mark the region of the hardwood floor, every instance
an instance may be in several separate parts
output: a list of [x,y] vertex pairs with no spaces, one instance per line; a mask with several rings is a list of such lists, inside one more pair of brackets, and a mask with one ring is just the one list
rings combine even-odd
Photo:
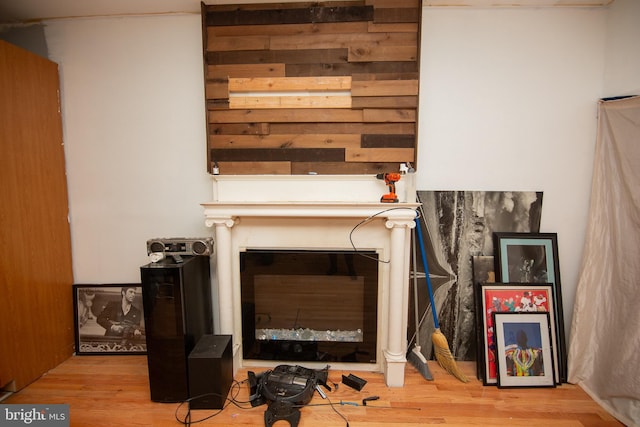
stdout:
[[[339,384],[338,389],[327,394],[335,409],[347,419],[350,427],[392,427],[443,424],[450,426],[622,426],[577,386],[565,384],[556,388],[502,389],[492,386],[485,386],[475,379],[475,362],[462,362],[457,365],[473,380],[465,384],[447,374],[434,362],[428,362],[435,381],[425,381],[412,366],[407,364],[405,386],[401,388],[388,388],[384,383],[383,374],[377,373],[330,370],[329,380]],[[187,407],[176,404],[156,403],[150,401],[146,356],[74,356],[52,370],[32,384],[1,403],[51,404],[65,403],[70,405],[71,426],[85,427],[118,426],[181,426],[175,415],[184,419]],[[263,426],[265,406],[251,408],[249,404],[230,405],[215,416],[196,425],[209,426]],[[304,407],[299,427],[345,427],[346,423],[329,405]],[[350,372],[364,379],[368,382],[360,392],[340,383],[343,372],[347,376]],[[210,410],[195,410],[191,412],[191,423],[218,412]],[[237,401],[247,401],[249,392],[245,382],[235,389]],[[381,398],[362,407],[362,398],[376,395]],[[236,380],[242,382],[248,377],[244,369],[237,373]],[[327,404],[316,392],[311,404]],[[280,420],[273,427],[287,427],[289,422]],[[341,401],[358,403],[360,406],[340,405]],[[254,368],[255,373],[263,372],[261,368]]]

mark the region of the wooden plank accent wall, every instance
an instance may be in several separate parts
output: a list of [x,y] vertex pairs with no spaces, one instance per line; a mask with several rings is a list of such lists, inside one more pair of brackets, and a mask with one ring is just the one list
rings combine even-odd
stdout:
[[360,0],[352,1],[226,5],[202,5],[209,172],[216,163],[221,174],[366,174],[397,170],[399,162],[416,162],[417,115],[419,83],[419,53],[421,0]]

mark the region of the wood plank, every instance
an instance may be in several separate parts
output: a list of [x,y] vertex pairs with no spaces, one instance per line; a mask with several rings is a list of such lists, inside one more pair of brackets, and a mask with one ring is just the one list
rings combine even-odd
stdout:
[[360,97],[367,96],[417,96],[419,87],[418,80],[358,80],[352,82],[352,88],[351,90],[352,96]]
[[410,148],[415,149],[416,145],[416,135],[373,135],[369,134],[367,135],[362,135],[361,146],[363,148]]
[[217,79],[213,81],[207,81],[205,85],[205,95],[207,99],[224,99],[229,98],[229,85],[228,80],[224,79]]
[[268,162],[275,161],[329,161],[336,162],[345,160],[345,150],[338,148],[324,148],[320,149],[312,148],[288,148],[279,150],[269,149],[221,149],[211,150],[211,158],[219,162],[230,161],[251,161],[255,162],[262,161]]
[[[327,392],[328,400],[334,403],[333,408],[315,392],[309,406],[302,407],[299,427],[345,427],[346,423],[335,411],[346,417],[352,427],[415,427],[436,424],[459,426],[511,426],[526,427],[540,425],[555,427],[625,427],[586,394],[578,385],[567,384],[554,388],[502,389],[484,386],[475,377],[475,362],[458,362],[457,366],[473,381],[462,383],[446,372],[433,360],[426,363],[435,380],[427,382],[412,365],[406,364],[404,387],[387,387],[382,373],[329,368],[329,381],[340,386]],[[11,396],[2,403],[15,404],[69,404],[71,411],[70,426],[108,427],[118,425],[131,425],[161,427],[173,427],[180,424],[175,418],[184,419],[186,415],[186,404],[152,402],[149,397],[149,382],[146,356],[73,356],[18,393]],[[238,405],[230,404],[221,411],[207,410],[192,410],[191,422],[212,415],[202,426],[263,426],[266,405],[254,407],[242,402],[248,402],[250,391],[246,381],[249,369],[258,374],[265,372],[268,367],[238,368],[230,397],[234,397]],[[360,392],[341,383],[342,376],[352,373],[365,380],[367,384]],[[379,399],[362,406],[362,398],[379,395]],[[359,406],[341,405],[341,401],[355,403]],[[277,421],[274,426],[287,425],[285,421]]]
[[361,149],[347,149],[345,155],[345,161],[350,162],[413,162],[415,151],[414,149],[400,148],[363,148]]
[[371,33],[380,32],[389,32],[402,33],[400,32],[414,33],[418,34],[419,30],[419,23],[379,23],[369,22],[368,25],[367,31]]
[[[304,123],[323,122],[362,122],[364,118],[364,110],[326,109],[277,109],[275,110],[239,110],[219,111],[209,112],[209,123],[233,123],[256,122],[283,123],[300,122]],[[373,119],[367,121],[404,121],[402,120],[374,120],[376,115],[370,112]],[[403,116],[402,112],[396,112],[396,116]],[[408,117],[409,113],[403,115]]]
[[377,9],[390,8],[417,8],[421,7],[421,0],[366,0],[366,4],[373,6]]
[[271,64],[243,64],[221,65],[207,65],[207,79],[232,78],[263,77],[284,77],[286,70],[285,64],[281,63],[275,63]]
[[290,24],[332,22],[371,21],[374,16],[374,10],[372,6],[316,6],[299,8],[294,4],[289,8],[254,10],[249,10],[243,7],[239,7],[233,10],[227,10],[207,11],[205,22],[207,26],[250,25],[271,24]]
[[360,147],[361,141],[361,136],[353,134],[315,134],[311,135],[297,134],[286,134],[284,135],[273,134],[260,136],[246,135],[209,135],[209,141],[210,147],[216,149],[224,149],[271,148],[275,149],[294,148],[345,148],[349,147],[356,148]]
[[[296,36],[306,34],[362,33],[366,33],[370,28],[371,23],[363,21],[364,22],[343,22],[321,23],[261,25],[244,25],[207,27],[207,43],[212,46],[216,37],[235,36]],[[382,29],[386,26],[391,29],[402,28],[403,24],[381,24]],[[406,32],[400,30],[392,31],[393,32]]]
[[376,8],[373,21],[376,23],[413,23],[411,22],[418,23],[421,15],[421,8]]
[[320,5],[323,6],[328,6],[332,5],[337,6],[364,6],[370,4],[364,0],[345,0],[337,1],[330,0],[319,2],[315,1],[313,2],[307,1],[294,2],[288,3],[284,2],[262,3],[244,3],[240,4],[228,3],[216,5],[204,5],[205,13],[221,11],[234,11],[239,9],[244,10],[277,10],[285,8],[308,8]]
[[270,38],[267,36],[229,36],[227,37],[216,37],[209,41],[207,48],[208,50],[223,51],[259,50],[268,49],[270,48]]
[[352,74],[352,81],[364,81],[387,80],[419,80],[419,72],[380,72],[374,73],[368,72],[370,73],[356,73]]
[[206,59],[208,65],[225,64],[258,64],[275,63],[298,64],[337,63],[347,62],[348,56],[348,49],[309,49],[305,50],[289,50],[279,51],[257,50],[234,52],[207,52]]
[[269,109],[310,108],[324,109],[329,108],[338,108],[351,109],[351,96],[272,96],[252,97],[246,96],[242,97],[234,96],[229,99],[229,109]]
[[[270,125],[271,133],[276,134],[355,134],[410,134],[412,135],[416,133],[416,126],[412,123],[276,123]],[[230,132],[220,132],[223,133],[232,133]]]
[[313,76],[342,75],[370,74],[383,73],[414,73],[418,71],[417,63],[414,61],[385,61],[383,62],[359,62],[349,63],[345,62],[335,63],[328,62],[316,63],[290,63],[286,65],[286,76]]
[[222,123],[210,125],[209,130],[210,135],[265,135],[270,133],[270,127],[269,123],[236,123],[232,124]]
[[208,98],[206,104],[207,111],[225,110],[229,110],[229,105],[228,98],[222,98],[218,99],[214,98]]
[[416,108],[418,107],[418,96],[397,96],[375,97],[356,97],[352,97],[352,102],[351,106],[355,109],[360,108],[389,108],[393,109]]
[[363,109],[363,118],[365,122],[416,122],[416,111],[411,109]]
[[378,32],[376,33],[370,33],[356,34],[350,33],[340,34],[336,33],[332,34],[319,34],[297,35],[296,37],[284,36],[272,37],[270,41],[270,48],[274,50],[283,50],[308,49],[311,45],[316,49],[324,49],[347,48],[353,45],[400,46],[417,46],[417,33],[386,33]]
[[348,174],[371,175],[397,169],[398,163],[366,162],[351,163],[341,162],[294,162],[290,165],[292,169],[291,174],[307,174],[312,173],[321,174]]
[[[234,175],[261,175],[265,174],[288,175],[292,173],[292,163],[285,161],[280,162],[274,161],[251,161],[253,162],[245,161],[236,162],[230,161],[218,161],[218,167],[221,174]],[[212,170],[213,164],[212,162],[210,170]]]
[[267,78],[256,77],[244,78],[233,78],[229,79],[229,91],[234,93],[239,92],[274,92],[297,91],[342,91],[351,89],[351,82],[352,80],[350,76],[318,76],[316,77],[289,77]]
[[354,45],[349,48],[348,59],[351,62],[363,62],[386,61],[417,61],[418,51],[417,46],[403,46],[379,47],[373,44],[357,44],[359,45]]

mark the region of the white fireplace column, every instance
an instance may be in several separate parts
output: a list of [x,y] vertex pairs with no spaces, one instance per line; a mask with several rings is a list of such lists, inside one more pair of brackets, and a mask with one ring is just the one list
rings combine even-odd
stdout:
[[230,217],[208,217],[205,222],[206,227],[215,227],[215,233],[216,239],[215,243],[216,271],[218,280],[219,322],[219,326],[216,326],[216,333],[227,335],[233,335],[234,331],[233,312],[233,266],[231,238],[231,229],[236,223],[237,219]]
[[389,283],[388,346],[384,349],[385,363],[385,376],[387,385],[391,387],[402,387],[404,383],[404,372],[406,361],[407,300],[409,279],[408,260],[409,253],[408,246],[410,229],[416,226],[413,219],[395,219],[386,221],[385,226],[391,230],[390,247],[391,256],[390,260]]

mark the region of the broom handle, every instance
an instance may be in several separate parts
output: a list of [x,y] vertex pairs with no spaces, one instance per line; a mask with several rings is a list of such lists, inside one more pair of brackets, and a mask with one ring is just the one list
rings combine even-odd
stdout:
[[420,226],[419,217],[415,218],[417,238],[419,245],[422,258],[423,266],[425,270],[425,274],[431,306],[432,314],[434,319],[434,323],[435,329],[439,329],[439,324],[437,315],[435,305],[432,287],[430,279],[429,270],[427,262],[421,230]]
[[418,310],[418,294],[417,275],[416,248],[416,244],[415,231],[416,230],[412,229],[412,255],[413,277],[413,282],[414,304],[414,311],[416,330],[416,336],[415,334],[416,342],[416,346],[420,346],[419,335],[420,324]]

